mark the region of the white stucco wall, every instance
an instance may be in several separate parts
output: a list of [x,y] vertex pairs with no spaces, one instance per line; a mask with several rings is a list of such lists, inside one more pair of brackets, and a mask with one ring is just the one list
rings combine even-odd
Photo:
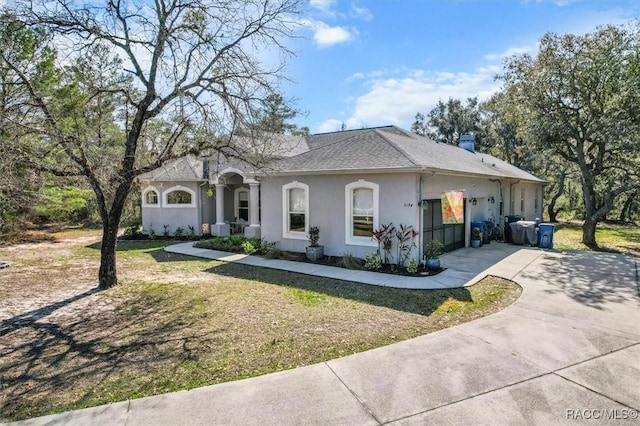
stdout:
[[[150,188],[156,189],[159,194],[159,203],[155,206],[146,206],[143,199],[142,212],[142,219],[143,233],[147,234],[152,226],[157,235],[162,235],[164,231],[164,225],[168,225],[168,231],[172,236],[177,227],[182,227],[185,235],[189,232],[189,226],[193,226],[195,230],[196,234],[200,235],[203,215],[204,211],[208,215],[212,214],[214,207],[204,206],[203,201],[207,204],[206,187],[201,187],[198,182],[175,182],[157,181],[150,184],[143,185],[141,189],[143,194]],[[175,206],[168,207],[165,202],[167,193],[177,188],[182,189],[186,188],[194,193],[192,200],[192,206],[179,207]]]
[[362,179],[379,185],[379,224],[410,225],[418,230],[419,220],[417,203],[418,199],[418,174],[364,174],[281,177],[266,176],[261,181],[262,219],[262,237],[268,241],[279,241],[279,247],[286,251],[304,252],[309,241],[283,237],[283,185],[296,181],[309,185],[309,225],[320,227],[320,244],[325,245],[325,254],[339,256],[348,253],[361,258],[378,250],[375,241],[371,240],[368,245],[347,244],[345,240],[345,186]]

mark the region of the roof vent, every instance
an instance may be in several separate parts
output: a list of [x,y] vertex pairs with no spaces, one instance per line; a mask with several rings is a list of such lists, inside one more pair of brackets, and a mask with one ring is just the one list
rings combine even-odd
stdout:
[[475,153],[475,136],[473,135],[462,135],[460,136],[459,145],[460,147],[470,152]]

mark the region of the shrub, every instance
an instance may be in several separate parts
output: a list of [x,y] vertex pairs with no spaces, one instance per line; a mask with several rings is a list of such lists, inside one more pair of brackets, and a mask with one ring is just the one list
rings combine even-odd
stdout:
[[444,246],[442,242],[438,240],[433,239],[424,245],[424,254],[426,258],[431,259],[435,259],[442,255],[444,251]]
[[195,230],[194,226],[190,225],[188,225],[188,233],[187,235],[188,239],[192,240],[196,238],[195,231]]
[[416,247],[415,241],[415,237],[418,236],[418,232],[415,231],[411,225],[407,226],[400,224],[395,234],[397,241],[397,266],[402,267],[410,255],[412,249]]
[[173,235],[177,238],[181,238],[183,236],[184,230],[182,227],[177,227],[175,230]]
[[247,254],[251,254],[257,251],[257,247],[256,246],[252,240],[245,240],[245,241],[241,243],[241,245],[243,252]]
[[417,273],[418,269],[418,263],[416,259],[415,258],[411,258],[408,265],[407,270],[408,273],[413,274]]
[[342,255],[341,266],[348,269],[360,270],[364,268],[364,264],[362,260],[358,258],[347,252]]
[[320,228],[317,226],[311,226],[309,229],[308,240],[309,238],[310,246],[313,247],[318,247]]
[[231,252],[240,253],[245,253],[249,254],[257,252],[264,253],[269,246],[270,243],[265,243],[258,239],[250,239],[240,236],[233,236],[229,237],[214,237],[210,239],[197,241],[194,245],[194,247]]
[[169,229],[170,225],[166,224],[164,225],[163,226],[163,237],[168,238],[169,236]]
[[124,236],[130,238],[134,238],[139,236],[143,233],[142,232],[140,228],[141,227],[140,223],[135,223],[125,228],[124,232]]
[[377,253],[373,253],[365,256],[365,260],[364,267],[368,270],[378,270],[382,268],[382,262],[380,257]]
[[155,240],[157,236],[155,231],[153,227],[151,226],[150,225],[148,232],[149,239],[154,240]]
[[388,225],[382,224],[379,230],[374,230],[372,235],[372,239],[375,239],[378,245],[378,257],[382,260],[382,252],[384,252],[385,264],[389,264],[389,259],[392,258],[391,252],[393,244],[393,238],[395,234],[395,228],[390,222]]
[[82,221],[89,217],[88,205],[96,197],[91,189],[82,189],[72,186],[64,186],[62,187],[53,186],[45,188],[41,203],[35,205],[34,210],[46,221]]

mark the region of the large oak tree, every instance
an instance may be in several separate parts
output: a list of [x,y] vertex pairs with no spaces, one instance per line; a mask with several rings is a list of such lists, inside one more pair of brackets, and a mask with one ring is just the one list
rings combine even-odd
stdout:
[[[231,136],[239,128],[252,128],[253,115],[265,99],[278,93],[278,81],[283,78],[283,60],[291,53],[282,42],[292,36],[301,0],[180,0],[82,2],[73,0],[18,1],[5,10],[14,29],[0,52],[1,66],[21,88],[23,96],[5,116],[21,130],[19,148],[33,165],[56,175],[84,175],[94,192],[103,226],[99,280],[100,289],[117,285],[116,256],[117,232],[127,196],[136,177],[176,156],[205,149],[223,151],[226,155],[257,161],[242,147],[234,147]],[[16,55],[12,48],[17,48],[21,42],[14,34],[38,34],[40,44],[28,55]],[[165,130],[161,136],[147,130],[159,126]]]
[[583,226],[583,243],[591,247],[597,247],[596,226],[614,207],[616,198],[640,188],[640,85],[640,35],[637,29],[608,26],[582,36],[547,34],[542,38],[537,56],[519,55],[506,59],[503,78],[507,100],[520,114],[519,123],[522,131],[527,133],[534,149],[549,158],[558,157],[576,169],[581,183],[585,210],[585,220]]

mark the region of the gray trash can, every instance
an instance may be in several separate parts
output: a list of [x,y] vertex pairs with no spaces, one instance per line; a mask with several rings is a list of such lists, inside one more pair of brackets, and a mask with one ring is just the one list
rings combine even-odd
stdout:
[[541,248],[546,248],[553,249],[553,237],[555,224],[541,223],[538,230],[538,246]]

